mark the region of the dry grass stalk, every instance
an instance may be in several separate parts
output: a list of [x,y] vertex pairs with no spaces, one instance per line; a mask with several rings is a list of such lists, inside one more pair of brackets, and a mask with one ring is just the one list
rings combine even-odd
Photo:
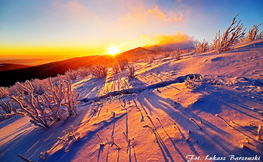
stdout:
[[102,146],[106,145],[105,144],[102,140],[99,135],[99,133],[97,133],[97,135],[101,143],[99,144]]
[[202,121],[200,117],[199,118],[201,125],[202,123]]
[[158,117],[156,118],[160,124],[162,128],[164,128],[161,122]]
[[157,130],[152,120],[148,114],[147,117],[149,119],[155,130]]
[[33,162],[31,161],[20,154],[16,156],[20,157],[23,161],[29,162]]
[[46,152],[41,152],[39,156],[40,159],[46,160],[45,156],[47,152],[45,151]]
[[235,122],[228,117],[228,118],[232,123],[236,123]]
[[214,115],[216,116],[223,120],[227,125],[228,126],[232,127],[231,126],[231,125],[227,123],[225,119],[224,119],[220,116],[217,114]]
[[247,143],[250,143],[248,138],[246,136]]
[[175,126],[178,127],[177,125],[173,120],[169,119],[169,120],[173,122],[174,126],[175,129]]
[[148,125],[144,125],[143,128],[150,128],[152,132],[152,134],[153,132],[156,138],[156,142],[158,143],[158,137],[157,139],[156,129]]
[[189,120],[193,122],[197,125],[200,130],[201,128],[198,124],[193,118],[189,118]]
[[258,133],[258,139],[261,139],[261,134],[260,133],[262,128],[260,124],[257,131]]
[[236,15],[233,19],[231,24],[223,34],[224,35],[220,35],[220,29],[217,35],[216,33],[216,35],[214,41],[214,47],[216,52],[219,53],[229,50],[229,47],[234,44],[237,40],[245,34],[245,30],[244,29],[242,33],[243,24],[242,23],[240,24],[241,21],[238,22],[236,26],[232,26],[237,23],[236,18],[239,15]]
[[114,145],[118,148],[116,149],[121,149],[121,147],[115,143],[114,138],[114,136],[112,136],[111,147]]

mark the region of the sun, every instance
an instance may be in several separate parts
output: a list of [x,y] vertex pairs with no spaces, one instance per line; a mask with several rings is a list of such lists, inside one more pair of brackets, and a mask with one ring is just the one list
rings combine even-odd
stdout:
[[119,53],[118,47],[117,49],[115,46],[111,46],[108,50],[108,54],[114,55],[118,53]]

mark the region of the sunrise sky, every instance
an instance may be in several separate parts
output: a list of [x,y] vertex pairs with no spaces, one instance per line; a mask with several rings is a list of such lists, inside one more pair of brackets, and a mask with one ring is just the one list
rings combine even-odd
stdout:
[[[263,22],[263,0],[221,0],[217,1],[211,0],[134,0],[127,1],[123,0],[22,0],[0,0],[0,59],[15,58],[19,58],[31,56],[49,56],[54,55],[62,58],[67,57],[83,56],[94,54],[105,54],[111,46],[115,46],[121,52],[140,46],[182,42],[201,41],[205,39],[210,42],[212,42],[218,30],[225,30],[230,24],[234,16],[239,13],[237,20],[241,20],[247,30],[255,24],[259,24]],[[262,31],[262,25],[259,30]]]

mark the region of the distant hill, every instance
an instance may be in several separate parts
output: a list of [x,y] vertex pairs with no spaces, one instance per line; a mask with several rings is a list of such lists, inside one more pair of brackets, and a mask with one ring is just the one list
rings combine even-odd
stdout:
[[[19,65],[15,66],[15,64],[10,64],[10,66],[6,64],[0,64],[3,65],[3,70],[0,69],[0,86],[8,86],[13,85],[16,81],[22,82],[36,78],[42,79],[55,76],[58,74],[63,74],[69,69],[75,70],[83,66],[89,67],[95,64],[110,66],[114,61],[114,57],[110,55],[94,55],[92,56],[78,57],[65,60],[48,63],[41,65],[35,66]],[[139,47],[120,53],[117,57],[121,57],[126,58],[130,61],[135,58],[139,59],[145,55],[143,54],[156,54],[160,52],[169,50],[170,48],[165,47],[156,45],[148,47]]]
[[29,67],[21,69],[6,71],[4,71],[0,72],[0,78],[1,76],[0,82],[0,86],[8,86],[13,85],[16,81],[22,82],[36,78],[42,79],[44,78],[53,77],[57,75],[58,74],[63,74],[69,69],[77,69],[80,67],[84,66],[89,67],[93,65],[94,64],[108,65],[112,64],[113,60],[113,57],[109,55],[95,55],[97,56],[92,56],[80,57],[64,60],[45,64],[37,66]]
[[31,67],[29,65],[25,65],[15,64],[2,63],[1,65],[0,63],[0,72],[14,70],[19,69]]
[[122,53],[121,54],[121,55],[126,56],[131,56],[138,55],[142,54],[149,53],[153,54],[156,53],[154,50],[150,50],[145,48],[139,47],[126,51]]

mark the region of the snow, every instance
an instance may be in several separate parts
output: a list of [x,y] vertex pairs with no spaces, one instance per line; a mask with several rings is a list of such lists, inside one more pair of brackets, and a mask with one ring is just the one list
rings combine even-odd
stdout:
[[[78,115],[65,121],[65,123],[59,122],[47,130],[33,125],[29,122],[30,118],[17,116],[0,122],[0,162],[23,161],[17,154],[33,161],[44,161],[39,158],[40,152],[44,153],[45,161],[148,161],[194,161],[198,159],[204,160],[211,158],[214,162],[216,158],[228,161],[239,161],[234,159],[230,160],[230,155],[237,157],[259,157],[263,160],[263,141],[258,138],[257,130],[259,125],[263,125],[263,40],[248,44],[239,44],[232,50],[218,54],[209,52],[197,55],[193,53],[185,54],[182,59],[177,61],[171,58],[160,57],[151,63],[140,62],[134,63],[136,78],[130,79],[126,76],[127,71],[117,74],[109,73],[106,78],[94,79],[89,77],[76,80],[72,86],[73,90],[77,90],[82,97],[78,107]],[[188,83],[195,86],[187,89],[185,82],[188,75],[191,79]],[[116,145],[111,145],[113,136],[115,143],[122,148],[118,149]],[[101,145],[97,133],[98,133],[105,145]],[[68,139],[68,143],[62,141],[57,138]],[[152,131],[147,125],[157,129]],[[194,120],[201,128],[196,125],[190,118]],[[130,141],[126,141],[125,133]],[[230,126],[225,123],[220,117],[224,119]],[[76,139],[72,137],[73,133]],[[68,129],[67,133],[63,132]],[[150,119],[153,121],[153,126]]]

